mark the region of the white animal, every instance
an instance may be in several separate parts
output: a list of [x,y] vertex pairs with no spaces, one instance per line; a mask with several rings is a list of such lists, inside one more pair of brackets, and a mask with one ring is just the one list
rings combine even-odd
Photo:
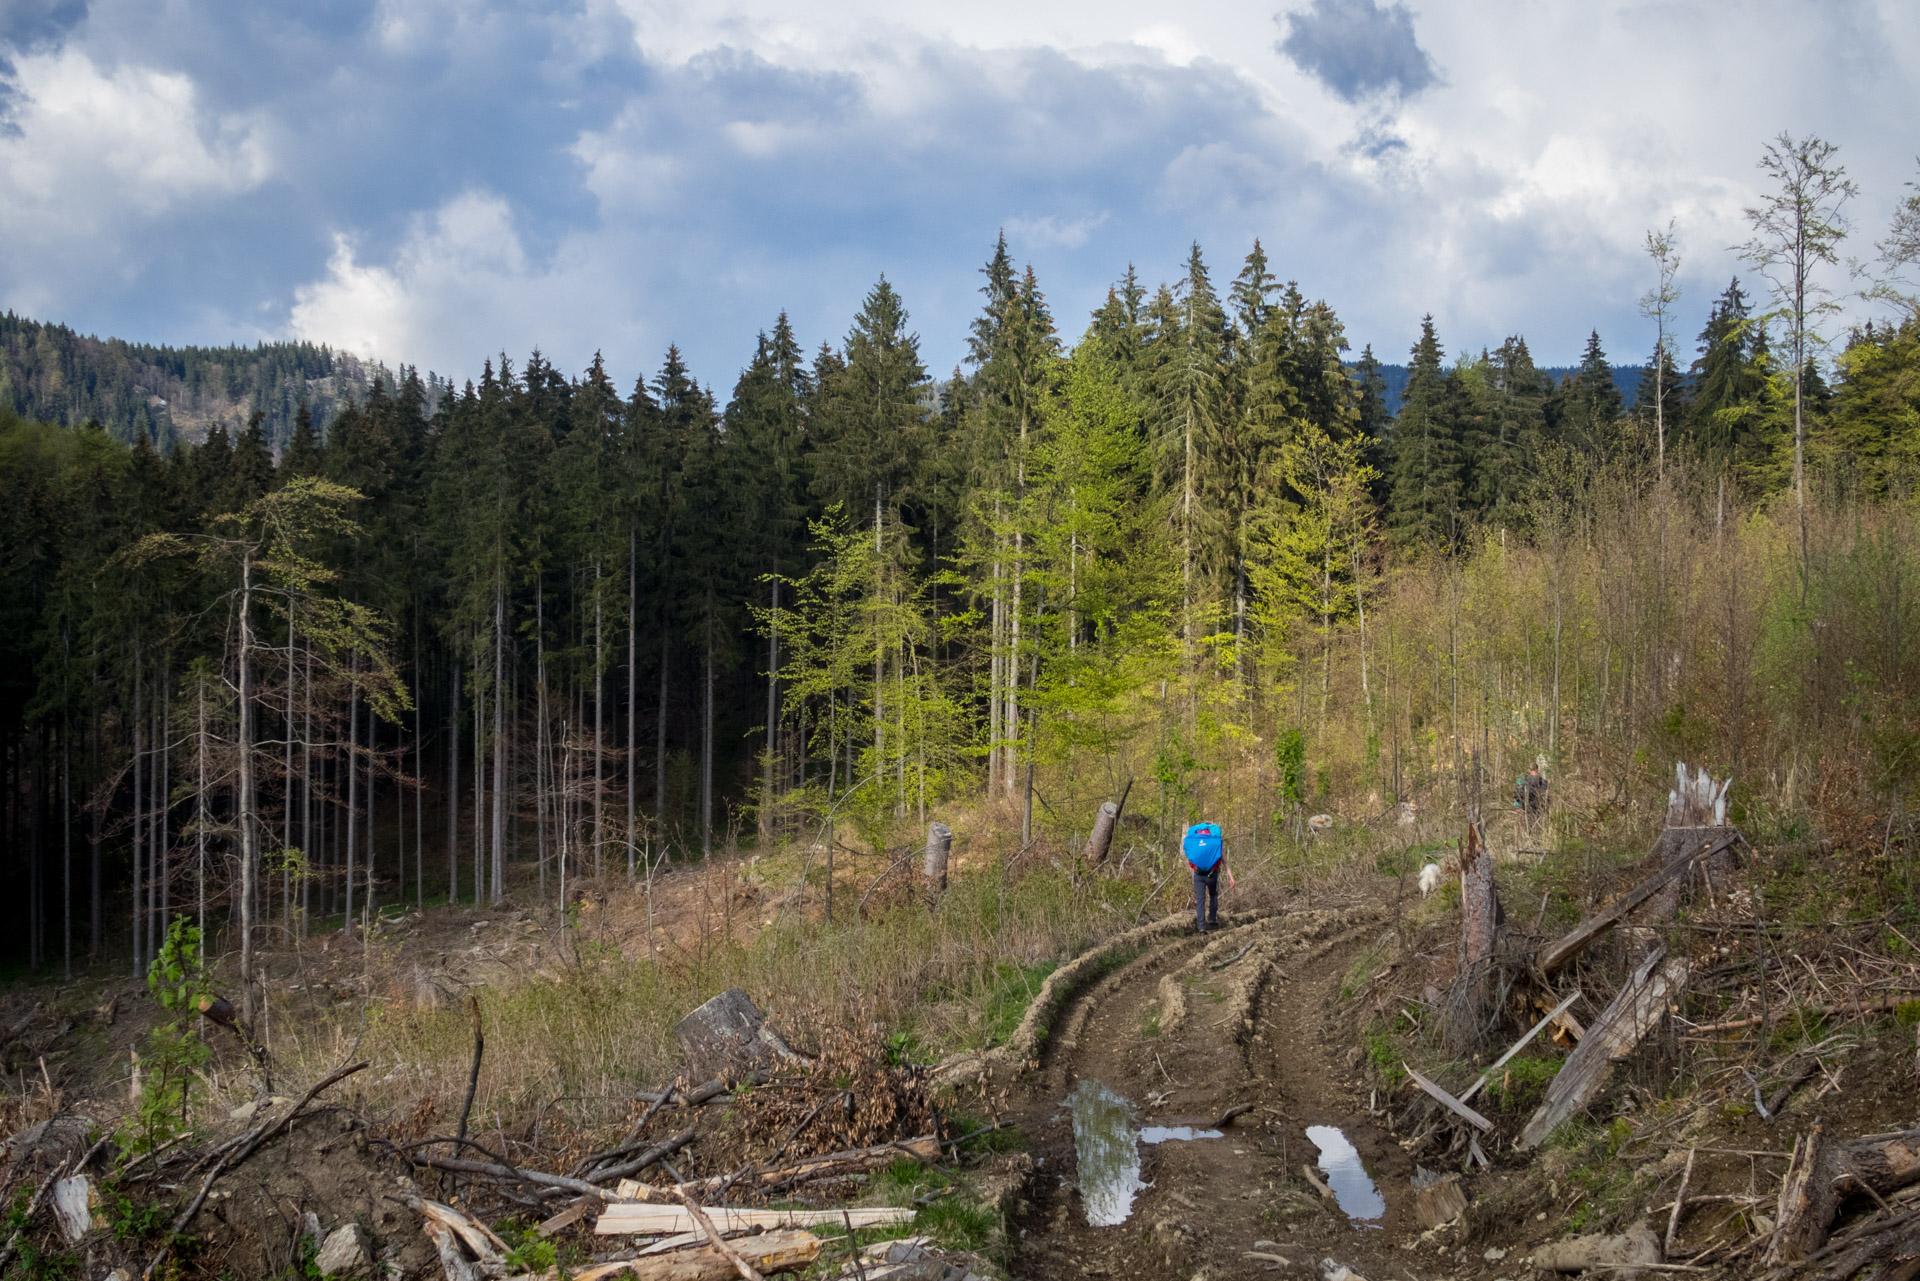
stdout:
[[1423,866],[1419,876],[1418,884],[1423,897],[1429,895],[1440,886],[1443,876],[1441,867],[1438,863],[1429,862]]

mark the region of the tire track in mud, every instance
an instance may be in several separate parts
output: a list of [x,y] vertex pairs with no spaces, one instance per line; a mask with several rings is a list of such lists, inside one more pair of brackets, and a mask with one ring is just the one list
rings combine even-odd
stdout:
[[[1370,1118],[1338,992],[1351,964],[1382,934],[1385,913],[1370,906],[1293,910],[1155,944],[1063,1005],[1055,1029],[1011,1102],[1033,1144],[1035,1174],[1012,1225],[1012,1271],[1020,1278],[1215,1278],[1309,1273],[1321,1257],[1333,1257],[1373,1279],[1413,1276],[1396,1244],[1416,1226],[1402,1189],[1413,1168],[1396,1142]],[[1142,1147],[1142,1187],[1127,1222],[1105,1228],[1088,1225],[1078,1183],[1071,1122],[1062,1101],[1081,1080],[1092,1078],[1133,1101],[1141,1124],[1208,1126],[1236,1104],[1251,1108],[1219,1138]],[[1317,1161],[1304,1127],[1335,1124],[1352,1140],[1389,1201],[1378,1226],[1359,1227],[1311,1188],[1299,1168]],[[1258,1253],[1285,1258],[1290,1267],[1246,1256]]]

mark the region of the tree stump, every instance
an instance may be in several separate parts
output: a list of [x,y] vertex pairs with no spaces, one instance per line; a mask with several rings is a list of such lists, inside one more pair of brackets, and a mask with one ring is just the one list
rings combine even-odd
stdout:
[[774,1060],[799,1058],[765,1023],[765,1015],[742,989],[725,990],[684,1017],[673,1030],[686,1058],[690,1080],[700,1081],[737,1076],[771,1066]]
[[1084,856],[1087,864],[1097,866],[1104,861],[1110,849],[1119,818],[1119,806],[1114,802],[1103,802],[1100,807],[1084,850]]
[[946,888],[948,876],[948,865],[953,837],[950,827],[942,822],[931,822],[929,826],[923,866],[923,872],[933,898],[936,903]]

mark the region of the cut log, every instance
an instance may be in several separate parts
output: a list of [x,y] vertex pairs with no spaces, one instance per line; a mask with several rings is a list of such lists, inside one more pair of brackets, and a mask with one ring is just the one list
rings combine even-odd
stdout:
[[1698,861],[1729,849],[1742,838],[1736,830],[1728,829],[1729,834],[1716,841],[1695,846],[1670,861],[1630,890],[1613,904],[1590,916],[1566,935],[1541,950],[1537,959],[1542,974],[1550,975],[1566,965],[1595,940],[1690,869]]
[[[838,1224],[849,1215],[855,1228],[910,1223],[917,1211],[912,1207],[866,1207],[847,1209],[749,1209],[709,1206],[704,1210],[719,1231],[732,1232],[756,1227],[767,1228],[807,1227]],[[693,1231],[695,1221],[683,1206],[632,1203],[609,1206],[599,1217],[594,1230],[597,1235],[669,1235]]]
[[673,1030],[686,1059],[691,1077],[696,1079],[721,1078],[771,1068],[777,1060],[805,1062],[766,1025],[764,1014],[744,991],[734,987],[715,996],[684,1017]]
[[1771,1266],[1804,1262],[1827,1241],[1828,1231],[1842,1201],[1848,1196],[1863,1191],[1880,1198],[1920,1181],[1920,1129],[1870,1136],[1836,1144],[1818,1123],[1797,1141],[1778,1197],[1775,1232],[1765,1259]]
[[947,824],[932,821],[929,825],[923,865],[923,875],[936,902],[946,888],[948,879],[948,867],[953,837],[952,829]]
[[1456,1115],[1483,1131],[1491,1131],[1492,1122],[1408,1065],[1403,1063],[1403,1068],[1417,1086]]
[[1591,1027],[1550,1084],[1544,1101],[1528,1122],[1518,1143],[1521,1148],[1535,1147],[1562,1122],[1587,1104],[1608,1079],[1614,1062],[1630,1053],[1666,1013],[1668,996],[1684,987],[1691,966],[1684,957],[1666,958],[1662,949],[1646,960]]
[[1540,1271],[1565,1273],[1599,1271],[1611,1278],[1631,1278],[1644,1276],[1643,1269],[1650,1266],[1659,1270],[1663,1260],[1659,1240],[1650,1227],[1641,1224],[1620,1235],[1592,1234],[1549,1243],[1535,1249],[1532,1258],[1533,1266]]

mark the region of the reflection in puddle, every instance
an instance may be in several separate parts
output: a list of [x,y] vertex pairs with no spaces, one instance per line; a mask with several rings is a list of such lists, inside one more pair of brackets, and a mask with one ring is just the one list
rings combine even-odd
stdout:
[[1213,1129],[1200,1129],[1184,1126],[1153,1126],[1143,1127],[1139,1132],[1140,1143],[1151,1145],[1169,1141],[1184,1141],[1224,1137],[1222,1131]]
[[1130,1103],[1095,1079],[1082,1079],[1067,1099],[1072,1116],[1080,1190],[1088,1223],[1094,1226],[1112,1226],[1126,1221],[1136,1194],[1141,1189],[1140,1160]]
[[1340,1207],[1350,1218],[1367,1226],[1382,1226],[1368,1221],[1380,1219],[1385,1213],[1385,1203],[1372,1180],[1367,1174],[1356,1149],[1339,1129],[1328,1126],[1309,1126],[1306,1131],[1308,1139],[1320,1150],[1319,1168],[1323,1171]]

